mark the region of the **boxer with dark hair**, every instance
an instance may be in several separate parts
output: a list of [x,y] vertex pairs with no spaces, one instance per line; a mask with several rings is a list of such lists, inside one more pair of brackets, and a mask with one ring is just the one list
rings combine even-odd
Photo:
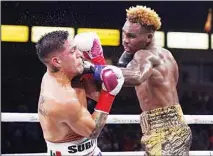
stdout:
[[[106,122],[107,117],[109,113],[114,99],[122,87],[124,80],[121,70],[114,66],[98,66],[96,65],[91,68],[82,60],[83,54],[78,49],[74,40],[70,39],[67,31],[54,31],[43,36],[38,42],[36,46],[38,56],[41,61],[48,68],[42,79],[40,95],[38,106],[38,114],[40,123],[43,131],[43,135],[47,145],[48,152],[51,156],[55,155],[59,156],[66,155],[101,155],[100,149],[97,146],[97,138],[99,135]],[[77,76],[82,74],[85,70],[90,72],[94,78],[102,82],[102,90],[98,93],[95,87],[87,84],[89,86],[89,90],[80,90],[72,88],[72,79]],[[86,96],[97,99],[97,103],[93,114],[90,114],[87,108]],[[99,57],[92,60],[98,64],[104,64],[104,57]],[[102,53],[101,49],[96,49],[91,53]],[[88,79],[92,82],[95,79]]]

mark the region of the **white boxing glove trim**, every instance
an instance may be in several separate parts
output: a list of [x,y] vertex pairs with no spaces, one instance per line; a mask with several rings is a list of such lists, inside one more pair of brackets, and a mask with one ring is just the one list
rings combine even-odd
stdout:
[[97,34],[94,32],[84,32],[86,33],[81,33],[76,35],[74,39],[75,43],[76,41],[77,47],[80,51],[84,51],[86,52],[90,51],[93,46],[94,39],[98,38]]

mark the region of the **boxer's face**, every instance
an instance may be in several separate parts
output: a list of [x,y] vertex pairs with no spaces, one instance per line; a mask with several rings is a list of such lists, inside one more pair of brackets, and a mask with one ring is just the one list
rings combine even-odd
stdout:
[[122,40],[125,52],[126,51],[132,53],[134,53],[139,50],[144,49],[149,41],[149,33],[143,29],[139,23],[133,23],[127,20],[124,25],[123,27],[122,34]]
[[61,70],[69,76],[71,77],[74,76],[81,74],[83,71],[83,64],[82,57],[83,57],[81,52],[80,52],[76,46],[76,45],[73,40],[67,40],[66,42],[65,40],[64,48],[58,56],[61,69]]

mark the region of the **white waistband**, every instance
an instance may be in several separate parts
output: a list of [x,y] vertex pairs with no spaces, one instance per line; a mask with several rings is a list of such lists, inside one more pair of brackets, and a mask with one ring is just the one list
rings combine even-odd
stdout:
[[54,143],[47,141],[46,141],[48,152],[48,153],[52,153],[52,155],[56,154],[56,152],[59,153],[61,153],[62,156],[65,155],[90,155],[94,154],[95,150],[97,146],[97,139],[89,139],[83,138],[83,139],[70,142],[60,143]]

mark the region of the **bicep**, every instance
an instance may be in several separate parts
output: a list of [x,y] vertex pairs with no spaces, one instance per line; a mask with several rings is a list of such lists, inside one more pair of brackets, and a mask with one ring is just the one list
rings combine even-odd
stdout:
[[82,106],[78,100],[76,100],[76,102],[69,103],[65,104],[62,106],[60,107],[64,107],[62,111],[61,109],[60,121],[65,123],[76,133],[82,136],[87,137],[90,135],[95,127],[95,123],[92,117],[86,108]]
[[142,83],[151,75],[152,70],[152,66],[150,62],[146,60],[143,60],[139,58],[133,58],[133,60],[128,64],[127,68],[121,68],[123,74],[125,79],[124,85],[127,86],[131,86],[131,87],[140,85]]

